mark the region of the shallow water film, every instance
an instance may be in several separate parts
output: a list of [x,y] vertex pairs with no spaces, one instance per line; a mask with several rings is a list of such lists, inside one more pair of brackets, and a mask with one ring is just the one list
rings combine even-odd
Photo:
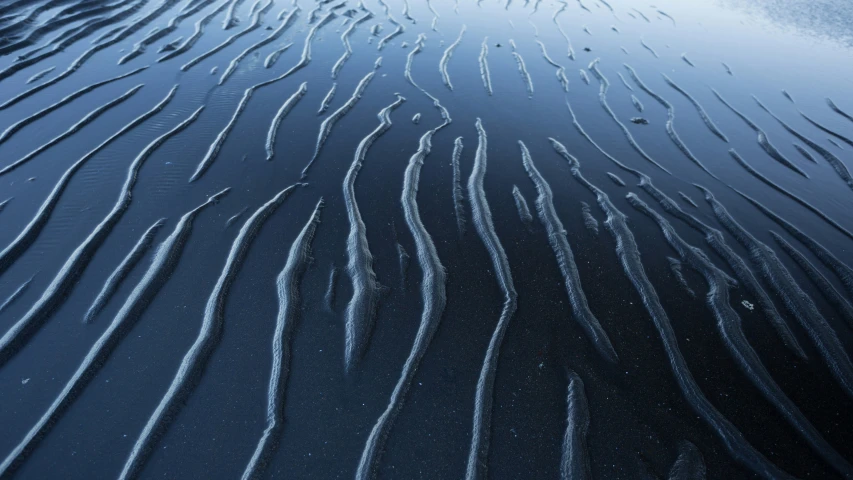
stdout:
[[626,479],[853,478],[853,95],[853,4],[843,0],[535,0],[1,0],[0,13],[0,478],[45,479],[155,478]]

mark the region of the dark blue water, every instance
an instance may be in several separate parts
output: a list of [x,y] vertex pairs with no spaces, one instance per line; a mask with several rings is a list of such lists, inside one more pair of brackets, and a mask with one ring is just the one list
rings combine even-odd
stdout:
[[[53,79],[115,27],[131,28],[125,38],[94,53],[67,77],[0,111],[1,130],[87,86],[148,65],[145,70],[87,92],[0,141],[0,170],[48,142],[89,113],[140,84],[141,90],[14,170],[1,174],[0,249],[14,243],[72,164],[179,87],[164,109],[122,135],[75,171],[49,216],[0,274],[0,303],[32,277],[32,281],[0,315],[0,351],[0,478],[118,478],[203,325],[206,307],[241,228],[257,210],[287,186],[303,181],[252,237],[223,300],[222,327],[130,475],[142,478],[234,478],[242,475],[267,424],[267,397],[279,300],[276,279],[321,196],[325,203],[301,281],[285,291],[295,303],[289,332],[290,370],[282,389],[282,424],[259,477],[348,478],[355,476],[370,433],[388,405],[421,323],[425,267],[402,206],[404,174],[423,134],[445,123],[429,92],[453,121],[435,132],[417,184],[417,210],[446,274],[446,305],[373,465],[378,478],[461,478],[468,468],[478,379],[505,300],[493,259],[474,223],[468,180],[474,170],[479,117],[488,139],[484,192],[519,300],[498,350],[486,442],[484,478],[555,478],[561,475],[570,370],[582,378],[590,417],[586,451],[592,478],[667,478],[685,441],[699,449],[709,478],[773,478],[739,457],[681,390],[648,307],[623,268],[604,210],[548,141],[556,138],[578,160],[582,174],[626,216],[643,266],[699,391],[768,463],[797,478],[847,478],[853,471],[831,466],[743,372],[705,299],[710,287],[686,262],[681,269],[693,296],[680,285],[667,257],[679,258],[653,219],[631,206],[625,195],[635,193],[738,284],[726,288],[747,340],[779,387],[841,459],[853,459],[850,397],[801,323],[743,245],[721,223],[695,183],[710,190],[744,229],[772,250],[810,302],[843,353],[853,346],[848,285],[806,245],[736,192],[741,191],[789,222],[850,266],[851,189],[821,151],[850,166],[852,146],[816,127],[799,113],[849,140],[853,124],[826,103],[853,114],[850,54],[853,9],[843,1],[664,1],[651,6],[627,0],[591,0],[559,2],[431,1],[438,21],[424,1],[409,1],[407,20],[402,0],[385,0],[392,18],[406,29],[378,51],[379,41],[395,29],[381,2],[349,0],[313,37],[309,58],[302,53],[309,30],[338,3],[304,3],[280,38],[246,55],[221,86],[217,83],[233,58],[280,27],[279,12],[296,8],[289,1],[275,0],[253,31],[183,72],[180,66],[251,25],[255,1],[236,2],[237,26],[222,30],[227,6],[214,15],[190,50],[158,64],[160,46],[192,35],[197,21],[229,2],[140,0],[138,10],[65,46],[43,60],[16,72],[27,53],[87,21],[116,13],[96,11],[64,24],[68,7],[94,8],[105,4],[21,0],[1,4],[0,103]],[[363,356],[345,369],[346,308],[356,295],[347,267],[350,228],[342,185],[360,144],[380,123],[379,111],[394,102],[396,92],[406,100],[390,113],[391,127],[370,145],[355,183],[355,195],[376,277],[378,305]],[[228,186],[230,193],[199,213],[175,264],[160,288],[36,438],[25,439],[120,312],[183,215]],[[524,169],[520,140],[553,192],[553,204],[573,253],[583,294],[619,357],[616,364],[605,361],[578,322],[545,227],[536,210],[537,189]],[[638,183],[638,176],[617,166],[576,129],[567,102],[585,133],[612,158],[643,174],[694,218],[722,232],[726,244],[744,261],[805,352],[805,360],[786,347],[754,294],[698,231],[664,210]],[[20,337],[13,334],[74,252],[113,209],[133,160],[151,142],[203,107],[198,119],[162,144],[142,164],[127,207],[44,313]],[[163,217],[164,227],[91,324],[82,320],[106,281],[147,228]],[[277,77],[306,60],[305,66],[282,80],[256,88],[203,175],[189,181],[249,87]],[[304,180],[300,174],[315,152],[321,122],[348,101],[360,80],[376,72],[353,107],[335,124]],[[769,231],[777,232],[807,258],[837,292],[841,307],[781,248]],[[460,235],[454,210],[452,154],[456,137],[463,138],[460,166],[466,228]],[[151,32],[198,4],[202,7],[125,64],[116,63]],[[265,147],[271,120],[304,81],[308,90],[281,121],[270,162]],[[667,133],[668,110],[634,81],[625,65],[673,108],[676,134],[706,171],[689,159]],[[714,95],[712,89],[755,124],[802,175],[773,159],[757,141],[758,133]],[[368,10],[375,15],[351,31],[352,53],[334,81],[330,72],[344,51],[341,34]],[[600,103],[601,82],[593,69],[609,82],[605,101],[655,166],[639,153]],[[666,83],[662,73],[694,98],[729,141],[714,136],[688,98]],[[529,226],[521,221],[511,192],[517,186],[535,217]],[[486,36],[492,96],[485,90],[478,60]],[[441,58],[466,28],[446,67],[453,89],[442,82]],[[536,42],[566,71],[568,94]],[[325,301],[331,268],[339,269],[332,308]],[[414,87],[403,75],[420,33],[427,37],[410,65]],[[730,148],[778,189],[756,178],[734,160]],[[599,223],[597,234],[585,226],[581,201]],[[534,86],[531,95],[513,52],[513,42]],[[263,66],[268,54],[293,42],[270,69]],[[751,96],[818,148],[792,135]],[[316,114],[333,83],[338,84],[328,111]],[[14,44],[40,27],[43,34],[32,45]],[[403,277],[397,243],[410,255]],[[53,65],[57,68],[29,85],[28,78]],[[627,186],[616,185],[606,174],[617,174]]]

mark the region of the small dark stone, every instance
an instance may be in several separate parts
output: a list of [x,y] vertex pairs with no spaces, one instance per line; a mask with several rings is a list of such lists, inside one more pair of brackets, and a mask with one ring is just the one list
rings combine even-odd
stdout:
[[269,31],[269,30],[273,30],[273,27],[271,26],[267,26],[265,29]]
[[499,44],[498,42],[496,45],[497,48],[500,48],[501,46],[500,42]]
[[584,49],[583,50],[587,52],[591,52],[591,49],[588,47],[584,47]]
[[456,369],[451,367],[444,367],[440,375],[443,381],[452,384],[456,384],[458,377],[458,373]]
[[629,120],[633,123],[636,124],[644,125],[648,125],[650,123],[645,118],[639,117],[634,117]]

